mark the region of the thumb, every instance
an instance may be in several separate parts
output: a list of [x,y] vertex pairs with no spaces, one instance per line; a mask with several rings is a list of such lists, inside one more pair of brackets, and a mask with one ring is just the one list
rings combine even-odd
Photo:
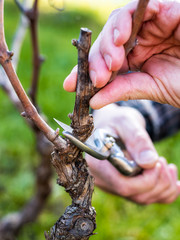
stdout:
[[116,130],[117,130],[117,134],[122,138],[128,152],[133,160],[137,162],[138,165],[145,169],[152,168],[154,167],[158,159],[158,155],[152,142],[148,134],[143,126],[136,120],[129,122],[125,118],[124,122],[122,119],[121,124]]
[[138,165],[145,169],[152,168],[154,167],[158,159],[158,155],[155,149],[151,140],[146,131],[142,129],[142,130],[137,132],[134,134],[134,138],[128,138],[128,139],[125,144],[128,151],[131,155],[134,161],[136,161]]
[[146,99],[158,101],[162,100],[158,98],[159,94],[158,93],[158,89],[157,85],[150,75],[146,73],[138,72],[134,73],[130,73],[118,76],[110,83],[103,88],[91,98],[90,102],[90,106],[94,109],[98,109],[103,107],[104,106],[117,101],[126,101],[132,99]]

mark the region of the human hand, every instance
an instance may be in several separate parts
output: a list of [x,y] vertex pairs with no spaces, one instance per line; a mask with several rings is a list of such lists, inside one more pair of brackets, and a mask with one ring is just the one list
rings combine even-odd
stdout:
[[[121,100],[138,99],[148,99],[163,103],[167,103],[180,108],[180,83],[179,85],[180,72],[180,2],[176,1],[161,0],[151,0],[146,10],[142,27],[137,37],[138,43],[134,48],[132,52],[129,53],[128,57],[125,57],[124,45],[130,37],[132,26],[132,16],[136,8],[137,2],[133,2],[120,9],[115,10],[110,16],[102,31],[92,47],[89,56],[89,65],[90,77],[94,85],[98,88],[102,88],[90,101],[91,108],[98,109],[110,103]],[[77,71],[76,67],[66,79],[64,83],[64,88],[68,91],[75,91]],[[112,82],[107,85],[113,71],[118,70],[124,74],[117,76]],[[130,70],[135,72],[127,73]]]
[[134,160],[144,169],[142,173],[135,177],[127,177],[120,174],[107,160],[98,160],[88,155],[86,157],[91,173],[95,178],[95,184],[104,190],[127,198],[135,202],[142,204],[148,204],[156,202],[165,203],[173,202],[178,196],[180,192],[180,183],[177,179],[177,167],[173,164],[168,164],[164,158],[158,157],[157,153],[145,129],[145,122],[142,115],[136,109],[125,107],[120,107],[114,104],[113,104],[94,112],[95,127],[98,128],[98,127],[107,129],[112,135],[116,137],[120,136],[126,146],[128,152],[133,160]]

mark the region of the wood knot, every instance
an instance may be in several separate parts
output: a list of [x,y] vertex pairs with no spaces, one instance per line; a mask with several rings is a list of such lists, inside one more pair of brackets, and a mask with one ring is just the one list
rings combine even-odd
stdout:
[[3,64],[8,62],[12,60],[12,56],[15,54],[11,51],[1,50],[0,57],[0,62],[3,66]]
[[73,235],[81,237],[88,236],[92,235],[94,230],[95,230],[95,227],[93,222],[89,218],[81,217],[83,218],[78,218],[75,223],[73,229],[72,228],[71,233],[73,233]]
[[7,51],[8,59],[9,60],[11,60],[14,54],[12,51]]

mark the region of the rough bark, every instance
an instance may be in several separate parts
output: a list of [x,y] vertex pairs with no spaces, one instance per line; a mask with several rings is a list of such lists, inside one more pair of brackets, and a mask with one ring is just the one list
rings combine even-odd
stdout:
[[[66,208],[65,212],[51,229],[49,234],[45,234],[47,240],[55,240],[59,239],[76,240],[80,239],[87,240],[93,233],[96,226],[95,219],[96,214],[94,209],[91,205],[91,202],[94,185],[93,177],[89,175],[86,162],[82,155],[82,152],[66,140],[68,143],[68,151],[64,152],[55,150],[52,155],[52,163],[55,168],[58,175],[57,183],[65,188],[66,192],[68,192],[72,199],[72,204]],[[89,101],[91,94],[90,90],[91,88],[91,84],[88,73],[88,57],[91,41],[91,32],[87,29],[81,29],[79,40],[73,40],[73,44],[78,48],[78,75],[75,107],[73,112],[70,116],[75,135],[84,142],[89,137],[93,128],[93,122],[92,117],[89,113]]]

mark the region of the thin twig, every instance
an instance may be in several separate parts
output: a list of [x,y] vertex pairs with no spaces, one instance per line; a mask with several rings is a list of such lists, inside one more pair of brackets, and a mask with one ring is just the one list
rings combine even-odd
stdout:
[[22,13],[24,13],[26,8],[17,0],[14,0],[17,6]]
[[58,11],[63,11],[65,8],[65,2],[66,1],[62,0],[63,3],[62,4],[63,7],[60,8],[56,6],[56,2],[55,0],[55,4],[53,0],[48,0],[50,6]]
[[[21,15],[20,20],[16,31],[13,40],[12,47],[11,47],[14,53],[14,55],[12,61],[14,68],[16,71],[19,60],[20,51],[25,35],[28,26],[28,22],[26,17],[22,14]],[[18,111],[22,112],[23,110],[22,105],[13,88],[9,81],[8,77],[7,76],[2,67],[0,67],[0,85],[2,88],[7,94],[12,103],[13,103],[18,110]],[[23,7],[28,5],[28,1],[26,0],[24,0],[23,3]]]
[[[129,39],[125,45],[124,47],[125,49],[125,55],[127,56],[130,52],[136,45],[136,38],[139,31],[142,25],[143,19],[145,12],[145,11],[150,0],[139,0],[137,8],[134,13],[133,16],[132,27],[132,31]],[[119,71],[113,71],[109,82],[113,81],[116,76],[118,75]]]
[[[34,132],[36,139],[36,148],[40,156],[41,160],[36,172],[36,185],[35,183],[36,190],[35,194],[29,202],[18,212],[9,214],[3,218],[0,222],[0,239],[7,240],[13,240],[26,223],[35,221],[37,217],[42,210],[51,191],[50,183],[52,172],[50,160],[50,156],[53,148],[52,144],[46,139],[43,133],[38,130],[40,129],[35,129],[33,122],[26,119],[29,125]],[[27,19],[22,13],[21,16],[20,21],[12,43],[12,48],[15,53],[15,57],[14,57],[12,62],[16,70],[19,59],[20,51],[23,42],[27,27]],[[22,105],[8,79],[2,67],[0,67],[0,84],[9,97],[11,101],[15,106],[20,113],[23,110]],[[23,7],[27,5],[29,1],[25,0],[23,2]]]
[[39,16],[38,9],[38,0],[34,0],[33,5],[31,8],[26,8],[17,0],[15,0],[16,3],[18,7],[27,18],[29,22],[30,26],[30,31],[32,46],[33,51],[32,52],[33,54],[32,59],[33,67],[33,71],[31,81],[31,86],[29,92],[30,97],[32,102],[35,107],[37,107],[37,99],[36,101],[37,96],[38,84],[40,69],[41,65],[44,60],[44,59],[40,54],[39,49],[38,32],[37,27],[38,29],[38,14]]
[[[15,32],[15,33],[12,44],[11,48],[14,53],[14,55],[12,61],[13,65],[16,71],[18,63],[19,59],[20,50],[22,45],[22,43],[24,40],[25,35],[28,25],[28,21],[26,17],[25,17],[23,13],[20,16],[20,18],[18,26]],[[28,0],[24,0],[22,6],[24,7],[28,7],[29,3],[29,1]]]
[[30,118],[34,123],[45,135],[48,139],[50,141],[60,150],[66,148],[66,142],[56,134],[54,130],[44,121],[38,113],[36,109],[33,105],[29,99],[22,86],[14,69],[11,61],[12,53],[8,51],[8,49],[4,36],[4,20],[2,16],[4,16],[4,1],[0,0],[0,52],[0,63],[3,67],[16,93],[22,104],[26,114],[26,117]]
[[143,20],[145,12],[146,9],[149,2],[149,0],[139,0],[137,8],[133,15],[132,28],[131,36],[127,42],[124,47],[125,47],[125,55],[127,56],[130,51],[135,47],[136,43],[136,38],[139,31],[142,25]]
[[40,69],[41,65],[44,60],[42,56],[41,57],[39,52],[38,37],[38,33],[37,29],[38,19],[38,0],[35,0],[33,6],[31,10],[26,11],[26,16],[28,17],[30,24],[31,39],[32,43],[33,55],[33,72],[32,76],[31,85],[29,92],[32,102],[35,106],[37,106],[37,102],[36,98],[37,96],[38,84]]

